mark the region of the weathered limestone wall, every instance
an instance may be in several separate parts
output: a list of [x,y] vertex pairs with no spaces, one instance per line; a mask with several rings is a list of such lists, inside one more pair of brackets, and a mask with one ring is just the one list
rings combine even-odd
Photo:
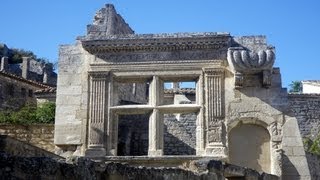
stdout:
[[316,138],[320,131],[320,94],[289,94],[288,98],[289,100],[290,109],[294,112],[294,114],[298,121],[300,131],[302,136],[304,137],[308,137],[312,139]]
[[173,114],[168,114],[164,116],[164,155],[195,155],[196,153],[196,122],[197,116],[194,112],[190,114],[180,114],[179,119]]
[[55,124],[55,130],[54,143],[57,145],[72,146],[76,146],[79,151],[76,153],[80,153],[80,147],[85,144],[85,137],[87,118],[88,90],[88,68],[91,61],[90,57],[82,48],[80,43],[76,43],[75,45],[66,45],[60,47],[59,62],[59,73],[57,87],[56,111]]
[[0,124],[0,135],[6,135],[10,137],[29,144],[38,147],[47,151],[54,152],[55,147],[53,143],[53,137],[54,125],[26,125],[22,125]]
[[89,37],[91,35],[105,35],[126,34],[133,34],[134,32],[121,16],[116,12],[114,6],[110,4],[106,4],[104,8],[100,9],[96,14],[94,18],[94,22],[92,25],[88,25],[87,29]]

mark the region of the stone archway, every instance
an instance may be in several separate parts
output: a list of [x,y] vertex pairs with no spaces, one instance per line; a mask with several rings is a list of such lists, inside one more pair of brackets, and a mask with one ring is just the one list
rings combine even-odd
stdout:
[[261,126],[254,124],[245,124],[239,123],[237,126],[231,129],[228,136],[229,146],[229,159],[230,163],[251,168],[261,172],[263,171],[271,174],[271,159],[270,136],[268,130]]

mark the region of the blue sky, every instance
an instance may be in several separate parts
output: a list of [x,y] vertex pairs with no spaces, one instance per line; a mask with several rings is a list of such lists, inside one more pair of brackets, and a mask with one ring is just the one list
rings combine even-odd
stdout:
[[1,12],[0,41],[10,47],[21,48],[35,52],[38,56],[47,58],[54,62],[58,60],[58,45],[74,43],[76,37],[86,33],[86,25],[91,23],[95,12],[108,3],[114,4],[117,10],[137,33],[163,33],[186,32],[230,32],[233,36],[256,35],[267,35],[268,43],[276,46],[276,67],[280,67],[282,75],[283,86],[287,86],[292,80],[311,80],[320,79],[320,58],[316,55],[320,50],[320,0],[237,0],[201,0],[197,1],[185,0],[163,0],[159,1],[145,0],[114,0],[110,1],[104,0],[56,0],[52,1],[36,0],[1,0],[0,8]]

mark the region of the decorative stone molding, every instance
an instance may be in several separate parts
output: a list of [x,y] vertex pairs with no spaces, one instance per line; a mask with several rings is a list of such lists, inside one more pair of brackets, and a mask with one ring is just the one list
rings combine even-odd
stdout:
[[234,71],[235,77],[235,87],[240,89],[243,85],[244,77],[245,74],[253,74],[262,73],[263,77],[263,86],[268,87],[271,85],[271,77],[273,65],[275,61],[275,56],[274,49],[272,48],[268,48],[265,50],[259,50],[258,52],[250,51],[242,47],[230,47],[228,50],[227,57],[229,65],[232,69]]
[[233,66],[233,69],[237,72],[248,74],[264,71],[262,70],[270,70],[271,72],[275,59],[274,49],[269,48],[265,50],[260,50],[257,52],[251,52],[247,50],[242,47],[230,47],[228,50],[228,60],[229,64]]
[[83,48],[92,54],[101,56],[106,53],[135,52],[157,52],[170,51],[203,50],[208,50],[225,48],[229,47],[231,40],[230,34],[224,33],[199,33],[195,34],[191,33],[183,34],[176,33],[178,34],[159,34],[147,35],[143,34],[141,35],[137,34],[125,35],[109,36],[102,38],[96,39],[98,38],[82,37],[80,38]]
[[205,136],[206,142],[206,147],[205,151],[206,155],[213,156],[218,156],[225,157],[226,155],[225,149],[224,130],[225,129],[224,124],[224,93],[223,95],[224,87],[224,69],[220,68],[204,68],[205,78],[205,124],[206,132]]

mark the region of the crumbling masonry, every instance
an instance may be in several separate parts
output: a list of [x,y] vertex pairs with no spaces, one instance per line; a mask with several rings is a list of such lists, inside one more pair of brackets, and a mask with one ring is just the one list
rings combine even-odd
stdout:
[[[287,91],[281,87],[281,77],[279,68],[273,67],[276,55],[273,46],[267,45],[265,36],[254,36],[234,37],[227,33],[188,33],[166,34],[136,34],[115,11],[113,5],[107,5],[97,12],[92,25],[88,25],[86,36],[79,37],[75,45],[65,45],[60,47],[59,72],[57,90],[57,104],[54,141],[58,148],[57,153],[64,155],[84,156],[108,160],[133,162],[150,162],[155,158],[160,162],[180,161],[205,157],[212,157],[238,165],[244,166],[276,175],[285,179],[311,179],[296,118],[289,110]],[[179,82],[190,82],[194,84],[194,89],[179,88]],[[168,88],[167,83],[172,83],[174,88]]]

